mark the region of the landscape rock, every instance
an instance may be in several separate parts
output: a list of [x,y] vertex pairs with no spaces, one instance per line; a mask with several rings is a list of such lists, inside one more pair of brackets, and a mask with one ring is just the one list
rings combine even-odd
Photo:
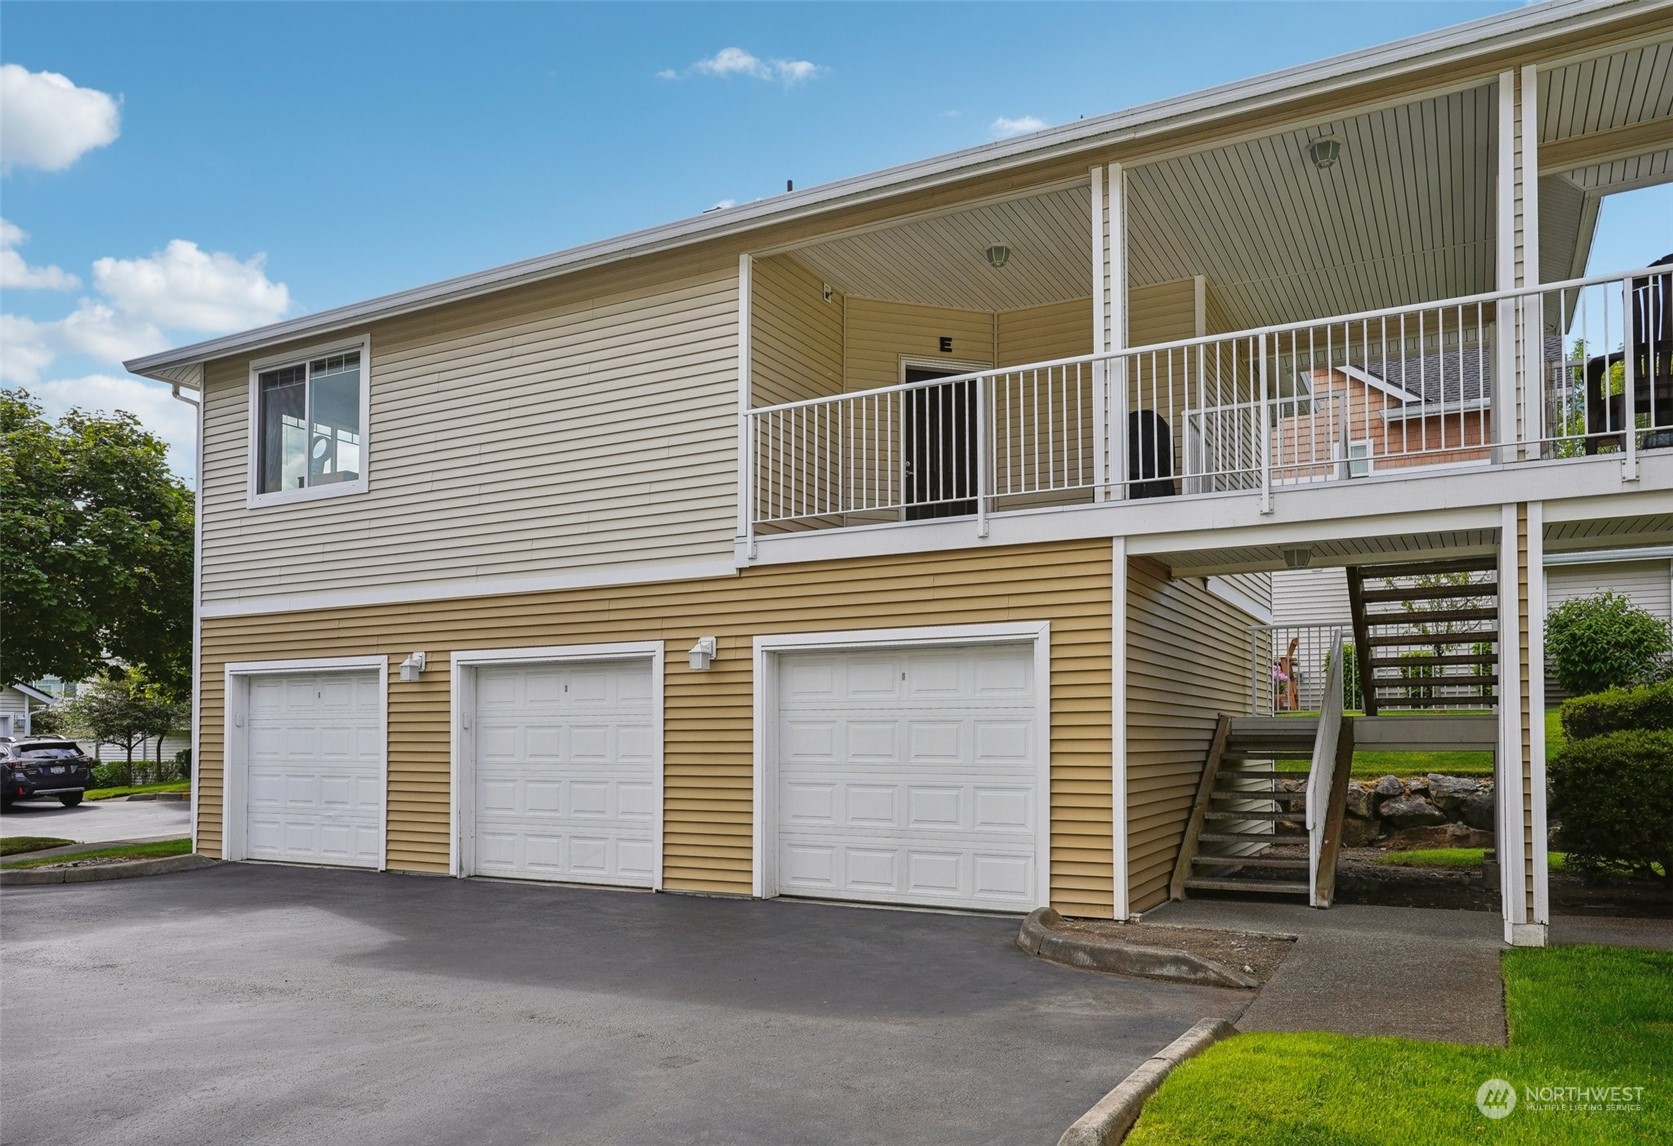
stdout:
[[1459,798],[1458,814],[1463,823],[1473,828],[1488,832],[1494,831],[1495,825],[1495,802],[1494,792],[1484,788],[1475,792],[1466,794]]
[[1383,831],[1381,823],[1376,820],[1345,818],[1342,825],[1342,846],[1352,848],[1369,846],[1379,838]]
[[1359,783],[1350,783],[1345,796],[1345,807],[1347,816],[1362,819],[1370,819],[1373,815],[1371,792]]
[[1467,795],[1481,791],[1482,785],[1477,780],[1436,774],[1427,776],[1429,799],[1444,811],[1451,813],[1457,811],[1463,798]]
[[1396,850],[1407,850],[1441,848],[1490,848],[1495,844],[1492,833],[1478,830],[1456,823],[1446,823],[1441,825],[1409,827],[1396,832],[1379,842],[1378,846]]
[[1379,806],[1379,815],[1401,829],[1446,823],[1447,816],[1427,799],[1420,796],[1409,796],[1402,798],[1388,800]]
[[1388,775],[1381,778],[1376,782],[1372,790],[1374,795],[1380,799],[1401,798],[1405,793],[1404,787],[1398,776]]
[[1414,777],[1405,781],[1405,785],[1408,793],[1415,795],[1427,795],[1429,791],[1429,786],[1428,781],[1424,778],[1418,777]]

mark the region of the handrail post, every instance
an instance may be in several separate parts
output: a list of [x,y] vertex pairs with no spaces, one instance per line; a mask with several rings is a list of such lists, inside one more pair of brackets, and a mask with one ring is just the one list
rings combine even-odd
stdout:
[[741,436],[745,442],[746,454],[742,468],[745,476],[745,486],[741,492],[744,508],[744,520],[746,551],[749,558],[753,560],[757,555],[755,522],[756,516],[757,488],[758,419],[753,413],[745,412],[741,416],[744,420],[744,432]]
[[1268,417],[1269,385],[1267,346],[1267,335],[1263,333],[1258,339],[1260,400],[1256,411],[1257,427],[1260,439],[1261,475],[1261,491],[1260,514],[1272,513],[1271,434]]
[[[1638,481],[1638,471],[1636,441],[1636,359],[1634,340],[1633,307],[1633,279],[1628,275],[1622,279],[1623,364],[1624,368],[1622,402],[1623,410],[1624,454],[1622,481]],[[1601,388],[1606,394],[1608,387],[1607,370]],[[1607,407],[1607,396],[1604,400]]]
[[990,460],[990,452],[988,446],[988,421],[987,396],[989,392],[987,375],[979,374],[974,378],[976,414],[975,470],[977,530],[979,538],[986,538],[989,532],[988,515],[988,468]]

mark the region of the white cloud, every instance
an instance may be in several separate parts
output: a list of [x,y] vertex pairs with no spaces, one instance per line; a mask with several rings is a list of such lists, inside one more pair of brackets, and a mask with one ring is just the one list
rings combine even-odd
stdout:
[[0,382],[28,385],[36,382],[42,372],[55,360],[57,353],[51,344],[50,329],[27,318],[8,314],[0,314]]
[[176,238],[162,251],[145,258],[126,260],[104,257],[93,263],[94,283],[126,317],[162,327],[198,332],[218,332],[241,329],[276,321],[290,308],[287,286],[267,279],[262,253],[242,262],[228,252],[204,252],[193,242]]
[[30,267],[16,248],[27,242],[28,234],[8,220],[0,217],[0,288],[25,289],[74,290],[81,284],[78,278],[56,266]]
[[33,73],[16,64],[0,64],[0,167],[8,171],[15,166],[31,166],[50,171],[64,170],[89,150],[111,144],[120,134],[120,109],[118,101],[102,91],[78,87],[63,75],[50,72]]
[[100,302],[83,298],[72,315],[49,325],[61,350],[94,358],[100,361],[115,364],[134,357],[166,349],[171,341],[157,326]]
[[168,444],[170,464],[177,474],[189,480],[195,475],[196,416],[191,406],[172,397],[169,387],[130,376],[91,375],[81,378],[50,381],[31,387],[31,393],[40,401],[44,416],[53,420],[71,408],[110,413],[120,410],[135,414],[144,427]]
[[990,130],[996,139],[1008,138],[1041,130],[1049,126],[1045,121],[1034,116],[1024,116],[1013,118],[1001,116],[990,123]]
[[672,69],[663,69],[656,74],[659,78],[671,80],[693,75],[727,78],[739,76],[781,83],[787,88],[822,75],[826,69],[807,60],[763,59],[740,47],[725,47],[711,57],[697,61],[683,72]]

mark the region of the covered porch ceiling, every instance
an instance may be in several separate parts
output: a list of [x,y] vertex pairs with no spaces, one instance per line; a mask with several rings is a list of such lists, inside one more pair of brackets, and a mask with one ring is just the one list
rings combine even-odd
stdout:
[[[1496,236],[1497,88],[1486,84],[1128,168],[1127,179],[1128,280],[1136,288],[1203,275],[1213,298],[1211,329],[1234,330],[1473,294],[1494,288]],[[845,294],[883,301],[1000,313],[1090,297],[1092,290],[1091,190],[1084,180],[807,244],[786,253]],[[1557,281],[1583,274],[1603,196],[1673,179],[1673,39],[1551,68],[1541,75],[1540,251],[1542,280]],[[1327,168],[1315,165],[1308,146],[1321,137],[1340,142],[1339,159]],[[1646,236],[1645,262],[1665,254],[1673,238]],[[1008,247],[1011,258],[999,269],[985,255],[994,244]]]

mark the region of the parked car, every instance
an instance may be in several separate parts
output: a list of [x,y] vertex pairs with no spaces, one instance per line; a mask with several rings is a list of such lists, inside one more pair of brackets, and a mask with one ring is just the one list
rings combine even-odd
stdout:
[[8,807],[16,801],[55,797],[66,807],[78,805],[87,789],[94,787],[94,760],[85,754],[74,741],[51,737],[24,737],[0,746],[0,806]]

